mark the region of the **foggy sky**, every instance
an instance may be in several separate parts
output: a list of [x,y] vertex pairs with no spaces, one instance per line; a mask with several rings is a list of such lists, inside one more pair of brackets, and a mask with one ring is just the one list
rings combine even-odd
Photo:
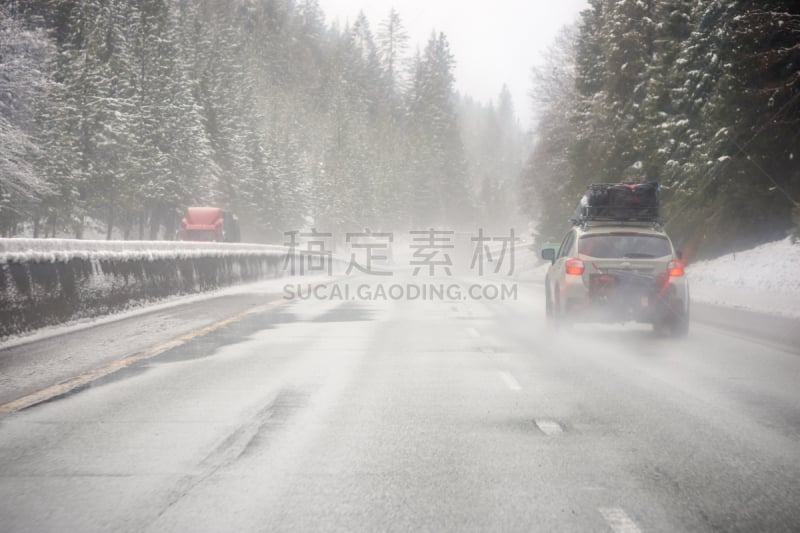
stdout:
[[442,31],[447,35],[457,62],[456,71],[457,89],[483,102],[497,97],[504,82],[509,85],[522,126],[527,130],[530,125],[530,106],[528,94],[531,88],[530,67],[540,62],[541,54],[553,40],[561,27],[576,20],[579,12],[587,7],[586,0],[496,0],[486,2],[447,0],[320,0],[320,5],[330,21],[338,20],[342,24],[355,19],[359,11],[363,10],[369,19],[372,31],[376,33],[381,22],[385,20],[392,6],[397,10],[412,39],[411,51],[424,46],[432,30]]

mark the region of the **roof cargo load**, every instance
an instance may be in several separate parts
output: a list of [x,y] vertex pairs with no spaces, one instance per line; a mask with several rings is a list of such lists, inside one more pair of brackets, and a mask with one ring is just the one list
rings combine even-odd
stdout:
[[589,186],[577,207],[573,222],[582,223],[597,221],[638,222],[657,223],[659,219],[659,182],[647,182],[645,183],[594,184]]

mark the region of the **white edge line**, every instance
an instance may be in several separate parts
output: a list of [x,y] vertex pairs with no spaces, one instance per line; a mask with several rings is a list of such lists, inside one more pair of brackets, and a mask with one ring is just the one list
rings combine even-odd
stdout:
[[560,424],[554,421],[545,419],[536,419],[535,422],[538,428],[544,433],[549,436],[563,434],[563,429]]
[[619,508],[599,508],[598,510],[610,527],[615,533],[641,533],[641,531],[634,521],[627,515],[623,509]]
[[522,388],[518,381],[509,372],[503,371],[497,371],[510,390],[515,391],[520,391]]

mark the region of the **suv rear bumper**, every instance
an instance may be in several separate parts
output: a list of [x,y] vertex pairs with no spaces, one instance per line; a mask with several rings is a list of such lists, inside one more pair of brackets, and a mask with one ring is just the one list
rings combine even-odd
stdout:
[[666,321],[685,312],[687,305],[688,295],[684,284],[670,283],[660,286],[654,278],[650,286],[643,285],[630,288],[618,288],[601,295],[592,295],[579,277],[574,283],[562,288],[560,301],[564,303],[562,312],[564,317],[573,322],[591,322],[614,323],[632,321],[644,323],[658,323]]

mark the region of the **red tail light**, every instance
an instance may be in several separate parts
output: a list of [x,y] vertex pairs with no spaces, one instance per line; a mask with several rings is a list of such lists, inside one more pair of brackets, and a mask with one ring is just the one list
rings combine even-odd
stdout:
[[679,260],[674,260],[669,263],[667,271],[670,277],[680,277],[684,275],[684,271],[685,265],[683,261]]
[[566,274],[570,275],[581,275],[584,273],[585,267],[584,263],[580,259],[572,258],[565,261]]

